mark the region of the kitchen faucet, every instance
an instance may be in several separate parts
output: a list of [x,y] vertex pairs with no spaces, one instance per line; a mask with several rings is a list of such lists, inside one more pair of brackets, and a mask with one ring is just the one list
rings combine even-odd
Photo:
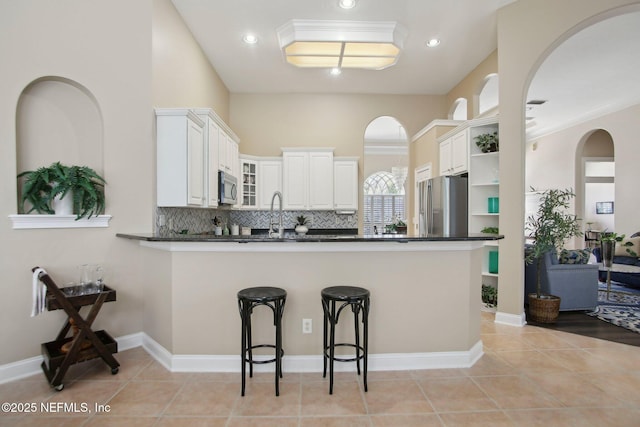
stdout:
[[[283,197],[281,192],[275,191],[272,197],[270,211],[270,222],[268,234],[270,238],[278,237],[283,238],[284,237],[283,216]],[[276,232],[274,228],[273,215],[274,203],[276,196],[279,198],[279,212],[278,231]]]

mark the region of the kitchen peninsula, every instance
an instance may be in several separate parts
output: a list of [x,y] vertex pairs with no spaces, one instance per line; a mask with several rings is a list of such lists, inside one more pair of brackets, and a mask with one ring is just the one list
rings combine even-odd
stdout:
[[[370,370],[387,370],[470,367],[482,354],[480,334],[481,280],[484,242],[502,239],[497,235],[472,235],[461,237],[351,236],[287,236],[275,239],[264,236],[244,236],[117,234],[140,244],[140,266],[148,272],[148,281],[145,285],[145,330],[149,338],[147,347],[161,362],[174,371],[239,371],[240,322],[236,294],[241,289],[254,286],[279,286],[288,291],[283,320],[284,372],[322,371],[322,312],[320,293],[322,288],[335,285],[353,285],[365,287],[371,291],[370,338]],[[254,342],[272,342],[273,320],[270,311],[257,309],[253,316]],[[344,326],[335,340],[348,341],[354,329]],[[312,334],[302,334],[302,319],[312,319]],[[341,364],[338,368],[351,369],[351,364]],[[350,315],[343,320],[348,325]]]

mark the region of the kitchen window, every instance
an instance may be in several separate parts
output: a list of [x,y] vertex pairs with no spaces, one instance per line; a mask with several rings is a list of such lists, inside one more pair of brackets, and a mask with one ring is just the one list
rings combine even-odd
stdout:
[[398,188],[391,173],[386,171],[380,171],[372,174],[365,181],[363,186],[364,200],[363,231],[365,235],[373,235],[377,229],[378,234],[383,234],[386,224],[392,224],[397,219],[405,220],[405,192],[404,187]]

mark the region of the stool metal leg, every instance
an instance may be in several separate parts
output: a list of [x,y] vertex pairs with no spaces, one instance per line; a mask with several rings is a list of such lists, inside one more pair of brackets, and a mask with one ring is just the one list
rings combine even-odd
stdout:
[[334,374],[335,346],[335,335],[336,317],[336,309],[335,311],[336,302],[332,300],[330,304],[331,309],[330,312],[330,332],[329,355],[329,360],[330,382],[330,394],[333,394]]
[[360,338],[359,321],[360,303],[351,303],[352,309],[354,316],[355,341],[356,358],[357,374],[361,376],[360,363]]
[[362,311],[363,325],[364,364],[364,373],[363,377],[364,391],[367,392],[368,390],[367,382],[368,362],[368,322],[369,306],[370,300],[367,296],[364,301],[364,306]]
[[329,308],[328,303],[325,299],[322,300],[323,308],[323,367],[323,378],[326,378],[327,368],[327,360],[328,338],[329,321],[328,312]]
[[246,325],[248,315],[246,307],[242,302],[239,302],[241,318],[242,337],[241,342],[241,374],[242,378],[241,395],[244,396],[245,394],[246,378],[246,360],[247,332],[247,323]]

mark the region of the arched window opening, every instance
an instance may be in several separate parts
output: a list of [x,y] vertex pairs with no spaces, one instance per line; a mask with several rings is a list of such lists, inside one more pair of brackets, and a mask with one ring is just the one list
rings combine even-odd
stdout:
[[497,108],[499,104],[499,82],[497,74],[490,74],[485,78],[483,87],[480,91],[478,99],[478,115],[481,116],[486,113]]
[[460,98],[455,101],[453,106],[453,110],[450,116],[451,120],[467,120],[468,116],[467,109],[467,98]]
[[365,235],[380,234],[384,232],[386,226],[395,223],[399,220],[405,221],[405,192],[404,183],[398,183],[391,172],[385,171],[379,171],[370,175],[365,181],[363,186],[364,200],[363,230]]

